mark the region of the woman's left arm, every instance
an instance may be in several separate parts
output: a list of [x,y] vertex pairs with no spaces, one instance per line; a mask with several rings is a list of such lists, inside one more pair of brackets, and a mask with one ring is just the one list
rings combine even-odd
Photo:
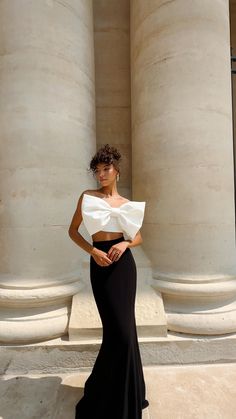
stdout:
[[128,246],[126,246],[130,248],[133,247],[137,246],[141,244],[142,244],[143,240],[140,232],[139,230],[133,240],[126,240],[124,241],[128,242]]

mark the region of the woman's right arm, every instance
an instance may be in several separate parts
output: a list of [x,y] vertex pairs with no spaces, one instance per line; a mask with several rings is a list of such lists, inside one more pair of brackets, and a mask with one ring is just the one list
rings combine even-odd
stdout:
[[98,249],[90,244],[89,242],[84,239],[82,235],[78,232],[78,229],[82,221],[81,202],[82,204],[83,194],[87,192],[88,191],[84,191],[81,195],[78,201],[77,207],[72,219],[68,232],[69,235],[72,240],[79,246],[84,250],[90,254],[91,254],[95,261],[101,266],[107,266],[113,262],[107,257],[107,256],[106,252],[101,251],[103,250]]
[[83,197],[83,195],[86,191],[81,194],[81,195],[78,201],[77,207],[74,214],[69,228],[68,233],[71,239],[84,250],[90,254],[92,255],[94,248],[89,242],[84,239],[82,235],[78,232],[79,227],[82,222],[82,218],[81,205]]

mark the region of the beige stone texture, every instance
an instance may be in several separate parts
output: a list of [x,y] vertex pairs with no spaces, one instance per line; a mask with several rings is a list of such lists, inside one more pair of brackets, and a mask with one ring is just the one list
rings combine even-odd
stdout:
[[[236,2],[235,0],[231,0],[229,1],[230,11],[230,27],[231,47],[231,54],[235,59],[236,55]],[[234,138],[234,150],[236,147],[236,142],[235,138],[236,132],[236,74],[232,74],[232,84],[233,104],[232,108],[233,112],[233,118]],[[236,70],[236,62],[232,62],[232,68],[235,72]],[[236,175],[236,168],[235,170],[235,177]]]
[[[119,192],[130,199],[147,201],[143,232],[143,247],[135,250],[139,276],[136,309],[137,326],[141,337],[165,336],[168,329],[188,333],[214,335],[234,332],[236,328],[236,314],[234,182],[230,66],[229,1],[216,2],[214,8],[209,0],[201,8],[197,0],[176,2],[131,0],[131,14],[128,1],[78,0],[34,2],[27,0],[20,9],[16,0],[10,2],[3,0],[0,5],[0,23],[2,30],[0,38],[0,106],[1,138],[0,149],[1,229],[0,320],[4,321],[0,333],[0,341],[8,343],[38,341],[66,334],[73,300],[69,335],[72,340],[101,337],[101,325],[88,281],[88,262],[84,269],[85,253],[68,238],[67,230],[81,191],[88,187],[94,187],[94,182],[87,172],[88,163],[96,148],[107,142],[118,147],[123,155]],[[235,2],[231,1],[232,22],[235,14]],[[82,225],[81,232],[89,242],[89,237]],[[231,36],[234,47],[236,34],[232,28]],[[132,108],[132,145],[131,140],[131,104]],[[167,316],[163,308],[162,295]]]
[[119,193],[132,200],[131,179],[132,163],[131,163],[130,96],[130,14],[129,0],[94,0],[94,35],[95,57],[95,77],[96,99],[96,124],[97,148],[106,143],[108,143],[118,148],[121,152],[122,156],[120,181],[118,185]]
[[[95,150],[95,104],[94,81],[93,20],[92,1],[68,0],[64,3],[51,1],[35,2],[27,0],[20,5],[17,0],[10,1],[2,0],[0,6],[0,69],[1,73],[0,90],[0,112],[1,142],[0,146],[1,232],[0,254],[1,260],[0,291],[0,318],[6,322],[4,327],[12,326],[7,338],[3,327],[0,332],[0,341],[15,341],[44,339],[66,333],[72,295],[79,290],[79,273],[78,268],[83,251],[74,245],[68,237],[68,227],[82,189],[93,185],[87,173],[87,166],[90,156]],[[62,285],[61,293],[57,294],[53,288]],[[33,288],[33,298],[27,298]],[[21,305],[25,306],[24,312],[20,310]],[[9,302],[9,310],[5,309]],[[51,309],[55,314],[50,315]]]
[[[88,339],[73,341],[69,340],[68,336],[64,336],[47,341],[30,344],[5,344],[0,347],[0,356],[1,360],[0,369],[0,375],[32,374],[72,373],[78,370],[85,369],[91,369],[93,366],[101,346],[101,339]],[[169,332],[166,337],[140,337],[138,329],[138,337],[139,345],[143,366],[187,365],[192,364],[196,365],[200,364],[215,363],[236,363],[236,334],[223,335],[219,336],[198,336]]]
[[143,228],[144,248],[151,260],[157,289],[162,293],[167,316],[169,329],[182,332],[201,334],[218,334],[236,331],[236,282],[234,188],[230,59],[229,7],[228,0],[213,3],[209,0],[204,1],[204,5],[197,0],[176,2],[131,0],[131,58],[132,124],[132,175],[133,195],[137,200],[141,198],[147,201],[145,221]]
[[[216,365],[144,367],[144,374],[146,386],[146,395],[149,401],[149,407],[142,411],[142,419],[234,419],[236,406],[236,364],[221,364]],[[78,400],[82,397],[85,380],[86,380],[90,372],[78,372],[71,374],[38,375],[12,376],[5,376],[0,383],[1,409],[0,418],[11,419],[18,417],[25,419],[73,419],[75,406]],[[14,403],[11,402],[14,394]]]

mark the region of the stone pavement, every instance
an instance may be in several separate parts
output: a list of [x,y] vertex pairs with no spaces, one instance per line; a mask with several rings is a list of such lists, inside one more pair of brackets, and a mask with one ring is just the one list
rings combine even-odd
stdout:
[[[144,372],[147,390],[147,397],[150,403],[150,407],[143,410],[143,419],[236,419],[236,364],[228,363],[226,364],[215,364],[144,367]],[[6,375],[1,378],[0,385],[0,419],[74,419],[74,406],[83,394],[83,386],[89,372],[77,372],[73,374],[45,375],[31,375],[14,376]]]

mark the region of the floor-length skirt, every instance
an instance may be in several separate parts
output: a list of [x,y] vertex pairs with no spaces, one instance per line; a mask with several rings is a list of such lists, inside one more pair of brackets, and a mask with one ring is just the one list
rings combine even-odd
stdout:
[[[146,390],[137,336],[135,313],[135,303],[137,276],[136,265],[131,251],[128,247],[117,261],[108,266],[104,267],[97,264],[91,255],[90,260],[90,277],[92,289],[103,327],[103,336],[102,343],[91,373],[85,383],[84,394],[76,406],[76,419],[142,419],[142,409],[148,405],[145,395]],[[93,241],[93,245],[97,248],[107,252],[112,245],[124,240],[124,236],[117,239],[106,241]]]

